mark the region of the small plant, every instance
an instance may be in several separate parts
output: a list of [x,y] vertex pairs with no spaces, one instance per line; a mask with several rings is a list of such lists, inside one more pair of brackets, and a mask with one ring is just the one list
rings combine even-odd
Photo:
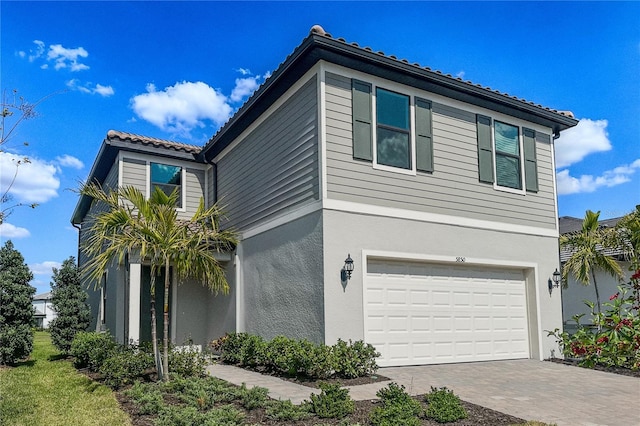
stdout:
[[141,414],[158,414],[162,409],[164,402],[161,391],[154,385],[150,384],[144,384],[140,382],[135,382],[133,386],[124,393],[134,400]]
[[99,368],[99,372],[104,376],[104,383],[108,386],[117,389],[127,384],[132,383],[137,378],[143,375],[146,369],[151,368],[154,364],[154,358],[149,354],[139,350],[135,347],[127,347],[123,346],[116,350],[112,351]]
[[349,378],[364,377],[377,372],[378,366],[375,360],[380,355],[371,344],[365,344],[362,340],[348,343],[340,339],[333,347],[335,357],[335,366],[336,374],[342,377]]
[[321,392],[319,395],[311,394],[311,406],[313,411],[318,417],[325,418],[343,418],[350,414],[355,410],[355,402],[350,398],[348,389],[341,388],[339,384],[320,383],[319,385]]
[[240,400],[240,402],[244,408],[248,410],[252,410],[258,408],[262,408],[266,407],[268,399],[268,394],[269,390],[266,388],[256,386],[250,389],[249,390],[243,382],[241,387],[237,390],[236,394]]
[[431,392],[425,396],[425,399],[428,403],[428,407],[426,411],[426,416],[434,420],[439,423],[445,423],[457,421],[457,420],[467,418],[468,415],[461,403],[459,397],[445,387],[438,389],[434,387],[431,387]]
[[105,360],[117,346],[117,344],[111,335],[107,333],[89,332],[79,332],[75,336],[71,345],[70,354],[75,357],[74,364],[77,368],[87,367],[92,371],[97,372]]
[[265,342],[260,336],[254,335],[247,335],[242,342],[238,356],[240,365],[253,367],[257,365],[263,364],[263,359],[265,347]]
[[279,421],[296,421],[308,418],[312,415],[307,404],[295,405],[289,400],[280,400],[276,401],[272,401],[266,408],[266,414],[269,419]]
[[206,367],[209,362],[208,356],[201,351],[198,347],[186,344],[183,346],[173,347],[169,352],[169,365],[171,373],[184,377],[202,377],[206,375]]
[[227,363],[234,364],[240,363],[241,357],[241,350],[245,340],[250,336],[246,333],[228,333],[224,336],[210,343],[213,350],[220,353],[221,360]]
[[370,421],[375,426],[393,426],[397,425],[414,426],[420,425],[420,420],[418,417],[422,412],[422,408],[419,402],[412,398],[405,390],[404,386],[400,386],[393,382],[385,388],[379,390],[376,395],[381,399],[382,406],[374,409],[370,415]]
[[243,414],[232,406],[227,405],[204,412],[200,412],[195,408],[191,406],[184,407],[166,406],[160,413],[155,423],[156,426],[187,426],[200,425],[233,426],[243,424],[244,417]]

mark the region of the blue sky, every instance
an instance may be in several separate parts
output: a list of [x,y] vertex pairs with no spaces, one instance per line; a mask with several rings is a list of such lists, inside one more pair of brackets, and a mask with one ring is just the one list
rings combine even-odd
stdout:
[[0,228],[2,244],[10,238],[35,273],[34,285],[39,293],[49,290],[51,270],[69,256],[77,256],[77,231],[69,224],[78,196],[72,191],[87,175],[106,132],[111,129],[202,145],[304,38],[315,23],[334,36],[411,61],[559,110],[571,110],[581,121],[577,128],[562,135],[556,146],[560,215],[583,216],[586,209],[600,210],[603,218],[625,215],[640,203],[640,2],[392,2],[0,2],[1,27],[1,87],[10,97],[12,89],[31,102],[50,96],[37,106],[38,116],[21,123],[0,153],[2,191],[13,175],[12,160],[27,155],[33,163],[21,166],[11,193],[17,202],[39,202],[37,209],[17,208]]

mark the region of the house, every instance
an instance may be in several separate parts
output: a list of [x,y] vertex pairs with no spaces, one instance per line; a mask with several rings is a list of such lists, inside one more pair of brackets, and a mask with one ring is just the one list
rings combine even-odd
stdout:
[[[196,282],[171,287],[171,337],[177,344],[188,338],[201,345],[229,331],[244,331],[270,338],[280,334],[333,344],[338,339],[366,340],[381,352],[380,366],[526,358],[543,359],[558,351],[555,341],[545,332],[562,326],[561,293],[548,294],[547,280],[559,265],[557,209],[553,142],[560,132],[577,124],[571,113],[557,111],[335,38],[317,25],[224,126],[202,148],[121,132],[108,132],[88,178],[109,187],[135,185],[148,193],[155,184],[181,188],[180,213],[189,216],[202,196],[208,205],[218,201],[227,208],[228,222],[242,237],[237,249],[221,260],[232,288],[229,296],[212,296]],[[106,273],[101,288],[90,296],[98,328],[107,328],[122,341],[148,339],[148,266],[133,255]],[[72,217],[83,241],[94,208],[89,199],[80,198]]]
[[57,314],[53,308],[51,291],[37,295],[35,295],[32,300],[32,304],[34,308],[34,314],[35,324],[37,328],[48,329],[51,321],[57,317]]
[[[577,324],[573,319],[574,315],[585,314],[580,324],[590,324],[591,310],[583,301],[590,301],[595,303],[596,299],[595,289],[593,283],[586,286],[576,281],[570,274],[567,287],[562,289],[563,327],[565,331],[571,332],[577,330]],[[618,293],[619,280],[601,271],[596,271],[596,277],[601,303],[607,302],[612,295]],[[583,219],[567,216],[559,217],[559,229],[561,235],[578,231],[582,228]],[[628,280],[631,263],[626,259],[622,250],[609,250],[608,255],[614,257],[619,264],[624,275]],[[623,217],[599,220],[599,226],[613,228]],[[560,261],[562,266],[571,257],[571,250],[565,248],[560,250]]]

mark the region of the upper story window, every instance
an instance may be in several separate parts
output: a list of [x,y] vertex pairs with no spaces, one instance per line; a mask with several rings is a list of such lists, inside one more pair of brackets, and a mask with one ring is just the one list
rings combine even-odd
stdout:
[[183,203],[182,198],[182,176],[183,174],[182,167],[151,162],[150,165],[150,179],[151,183],[150,188],[153,192],[157,186],[166,194],[169,195],[176,189],[179,196],[175,207],[182,208]]
[[373,88],[372,84],[353,79],[352,84],[353,150],[353,158],[372,162],[376,168],[414,174],[418,171],[433,172],[433,154],[431,112],[431,102],[426,100],[399,93],[380,87]]
[[411,159],[410,114],[409,96],[404,95],[377,88],[376,93],[376,107],[377,117],[376,140],[377,163],[384,165],[406,169],[412,169]]
[[538,180],[536,146],[536,132],[533,130],[493,120],[489,117],[477,115],[478,160],[479,178],[480,182],[492,183],[496,189],[503,189],[520,193],[527,191],[538,192]]

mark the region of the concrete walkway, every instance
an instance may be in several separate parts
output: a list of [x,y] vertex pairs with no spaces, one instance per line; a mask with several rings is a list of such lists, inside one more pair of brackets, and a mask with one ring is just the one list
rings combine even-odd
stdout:
[[[504,361],[405,367],[392,367],[382,368],[377,372],[404,386],[413,395],[430,392],[431,386],[438,387],[446,386],[466,401],[528,420],[537,420],[562,426],[640,426],[640,379],[547,362],[531,360]],[[270,389],[270,396],[277,399],[291,399],[295,404],[309,398],[314,389],[268,376],[225,365],[214,365],[207,368],[210,374],[236,384],[245,383],[249,386],[261,386]],[[390,382],[381,382],[374,384],[349,387],[351,397],[356,400],[375,399],[377,391]]]

